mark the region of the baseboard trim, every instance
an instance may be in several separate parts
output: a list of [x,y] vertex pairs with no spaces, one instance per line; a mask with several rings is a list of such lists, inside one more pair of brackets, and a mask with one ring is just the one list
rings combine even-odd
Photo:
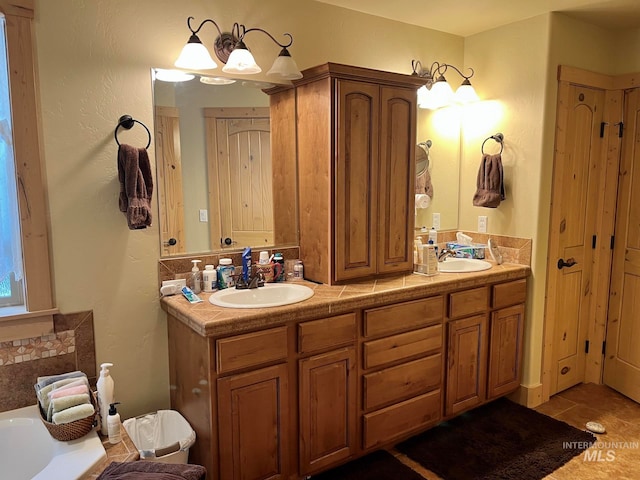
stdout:
[[542,384],[530,385],[529,386],[521,384],[519,388],[506,397],[521,405],[531,408],[536,407],[542,404]]

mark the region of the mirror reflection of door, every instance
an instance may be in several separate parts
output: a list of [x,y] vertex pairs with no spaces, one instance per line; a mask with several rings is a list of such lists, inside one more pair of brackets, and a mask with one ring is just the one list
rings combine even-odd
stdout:
[[219,239],[221,248],[237,248],[243,246],[274,245],[272,190],[272,169],[271,162],[269,109],[265,107],[253,108],[204,108],[204,114],[206,122],[209,199],[211,239],[213,244]]
[[156,106],[155,111],[155,147],[156,151],[158,195],[163,200],[159,202],[159,219],[162,255],[173,255],[185,252],[184,223],[184,207],[182,185],[181,151],[180,142],[179,117],[178,109],[174,107],[166,107]]

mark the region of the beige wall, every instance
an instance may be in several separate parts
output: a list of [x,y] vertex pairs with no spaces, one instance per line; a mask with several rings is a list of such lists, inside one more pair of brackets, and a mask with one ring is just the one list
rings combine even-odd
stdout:
[[[147,230],[129,231],[117,205],[118,190],[114,129],[119,116],[128,113],[151,128],[153,124],[150,67],[170,67],[188,38],[186,17],[214,18],[228,30],[234,21],[264,28],[275,34],[288,30],[296,39],[291,51],[301,69],[329,61],[407,73],[414,57],[426,63],[435,60],[461,64],[463,52],[463,38],[397,23],[306,0],[247,0],[227,3],[190,0],[98,0],[89,2],[36,0],[35,24],[42,113],[42,130],[51,222],[56,305],[63,312],[90,310],[94,312],[97,362],[112,361],[118,399],[125,417],[169,406],[166,318],[158,303],[157,270],[159,246],[157,222]],[[266,68],[279,49],[258,33],[246,38],[257,59]],[[121,134],[123,143],[146,144],[146,135],[140,127]],[[213,28],[205,25],[201,39],[212,43]]]

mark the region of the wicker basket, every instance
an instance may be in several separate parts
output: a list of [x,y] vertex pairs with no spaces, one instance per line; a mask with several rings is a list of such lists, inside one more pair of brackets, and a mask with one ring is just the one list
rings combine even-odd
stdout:
[[[93,429],[95,422],[96,412],[89,416],[66,424],[56,424],[48,422],[43,414],[42,409],[40,409],[41,417],[42,422],[49,432],[52,437],[60,441],[71,441],[82,437],[87,434]],[[96,402],[93,394],[91,394],[90,399],[95,409]]]

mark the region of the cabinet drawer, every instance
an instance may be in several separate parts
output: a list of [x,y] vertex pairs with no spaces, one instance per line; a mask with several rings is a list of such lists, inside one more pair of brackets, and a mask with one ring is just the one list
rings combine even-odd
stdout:
[[488,287],[482,287],[454,293],[449,295],[449,318],[457,318],[472,315],[472,314],[485,312],[488,308]]
[[527,288],[526,283],[526,279],[521,279],[521,280],[495,285],[492,286],[492,308],[499,308],[524,303],[526,299]]
[[431,392],[371,413],[363,416],[363,448],[370,448],[376,445],[385,443],[406,433],[420,429],[439,420],[441,408],[441,390]]
[[442,345],[442,325],[439,324],[417,330],[400,334],[377,340],[369,341],[363,344],[364,359],[363,361],[365,369],[371,368],[407,358],[434,350],[440,349]]
[[440,386],[442,369],[442,354],[437,354],[370,374],[364,375],[364,409],[367,410],[407,398]]
[[298,327],[298,348],[300,353],[305,353],[320,350],[326,348],[341,346],[355,341],[357,332],[356,319],[356,313],[351,313],[334,317],[300,323]]
[[365,337],[375,336],[393,333],[434,323],[440,320],[443,315],[443,296],[437,296],[429,298],[371,309],[365,311],[364,330]]
[[216,364],[217,372],[221,374],[244,368],[287,358],[287,327],[279,327],[271,329],[216,340]]

